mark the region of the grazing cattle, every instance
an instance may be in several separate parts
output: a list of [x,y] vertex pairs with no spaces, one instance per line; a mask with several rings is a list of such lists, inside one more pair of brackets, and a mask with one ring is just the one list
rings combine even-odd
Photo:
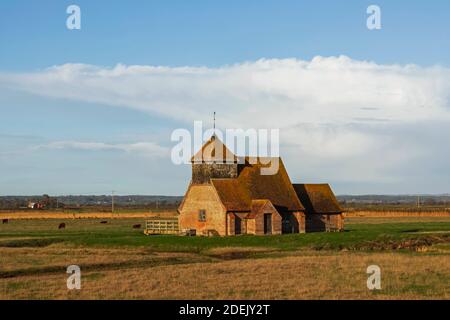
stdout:
[[58,229],[65,229],[66,225],[65,223],[60,223]]
[[4,224],[8,224],[9,220],[7,219],[3,219],[2,222]]
[[135,224],[137,225],[133,225],[133,229],[140,229],[141,228],[141,224]]
[[103,224],[107,224],[109,222],[107,221],[102,221],[99,223]]

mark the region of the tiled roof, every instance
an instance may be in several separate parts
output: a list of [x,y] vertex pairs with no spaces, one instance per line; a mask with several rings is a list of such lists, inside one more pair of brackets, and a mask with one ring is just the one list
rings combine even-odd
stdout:
[[328,184],[293,184],[294,188],[300,200],[306,209],[306,213],[328,214],[335,213],[340,213],[344,211],[339,204],[333,192]]
[[191,162],[198,163],[206,162],[207,163],[217,162],[230,163],[235,163],[238,161],[238,157],[225,146],[221,140],[214,136],[213,135],[191,159]]
[[[245,163],[241,169],[237,178],[233,179],[210,179],[217,192],[222,202],[228,211],[238,211],[242,212],[251,211],[252,200],[261,199],[265,199],[269,200],[277,210],[300,211],[305,209],[298,198],[287,173],[281,158],[248,158],[247,156]],[[270,167],[269,161],[278,161],[279,167],[276,174],[268,175],[261,174],[261,169]]]

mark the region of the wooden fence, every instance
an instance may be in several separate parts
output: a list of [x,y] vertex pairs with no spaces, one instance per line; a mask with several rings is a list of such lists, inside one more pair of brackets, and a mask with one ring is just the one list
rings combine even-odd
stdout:
[[146,221],[146,226],[144,232],[146,235],[159,234],[178,234],[179,232],[179,227],[178,220],[177,218],[173,219],[167,218],[153,218]]

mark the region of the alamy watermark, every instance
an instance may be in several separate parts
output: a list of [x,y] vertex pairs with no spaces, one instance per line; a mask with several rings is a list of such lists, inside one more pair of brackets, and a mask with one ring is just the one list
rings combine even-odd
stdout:
[[369,266],[368,266],[366,271],[369,276],[367,280],[367,288],[370,290],[381,290],[381,270],[379,266],[377,265],[371,265]]
[[66,273],[70,274],[70,275],[67,279],[67,288],[70,290],[80,290],[81,288],[81,270],[79,266],[75,265],[71,265],[67,267],[67,269]]
[[366,11],[369,16],[367,19],[366,24],[368,29],[371,30],[379,30],[382,28],[381,23],[381,8],[377,5],[369,5]]
[[[171,160],[175,165],[208,162],[213,162],[218,164],[231,163],[245,164],[245,163],[261,165],[261,175],[273,175],[277,173],[279,168],[279,129],[226,129],[224,134],[220,129],[211,129],[203,130],[203,123],[195,120],[194,125],[193,137],[189,130],[180,128],[173,131],[171,137],[171,141],[178,142],[172,149],[171,154]],[[202,149],[202,147],[207,141],[212,139],[214,142]],[[218,144],[223,143],[224,147]]]
[[66,13],[70,15],[67,17],[66,24],[67,29],[72,30],[80,30],[81,28],[81,10],[79,6],[77,5],[71,5],[67,7],[66,12]]
[[[72,4],[67,7],[66,12],[69,15],[66,20],[66,27],[70,30],[81,30],[81,9],[78,5]],[[369,30],[379,30],[382,28],[381,21],[381,10],[380,6],[372,4],[372,5],[368,6],[366,12],[370,16],[368,16],[366,21],[366,25]]]

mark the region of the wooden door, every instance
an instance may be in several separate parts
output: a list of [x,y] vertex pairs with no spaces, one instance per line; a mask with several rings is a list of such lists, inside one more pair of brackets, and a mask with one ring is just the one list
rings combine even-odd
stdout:
[[241,218],[237,216],[235,216],[235,235],[241,234]]
[[272,232],[272,214],[264,214],[264,234],[271,234]]

